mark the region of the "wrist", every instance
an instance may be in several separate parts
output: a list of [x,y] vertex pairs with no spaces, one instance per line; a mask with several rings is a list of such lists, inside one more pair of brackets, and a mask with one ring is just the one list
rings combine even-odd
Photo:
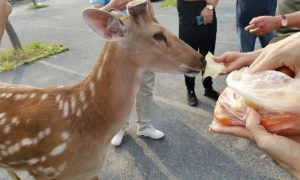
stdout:
[[274,25],[275,29],[279,29],[282,28],[282,21],[283,19],[281,15],[278,15],[274,17]]
[[211,4],[207,4],[205,8],[207,8],[209,10],[214,10],[214,5]]

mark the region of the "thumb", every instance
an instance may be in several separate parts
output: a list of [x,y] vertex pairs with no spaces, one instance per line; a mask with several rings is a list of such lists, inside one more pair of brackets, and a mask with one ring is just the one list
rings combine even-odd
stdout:
[[260,138],[261,137],[269,135],[269,134],[264,127],[260,124],[261,118],[261,116],[252,108],[248,107],[247,112],[246,128],[248,129],[252,137],[256,140]]
[[226,57],[227,56],[224,55],[220,56],[213,56],[212,59],[216,62],[221,63],[225,63]]

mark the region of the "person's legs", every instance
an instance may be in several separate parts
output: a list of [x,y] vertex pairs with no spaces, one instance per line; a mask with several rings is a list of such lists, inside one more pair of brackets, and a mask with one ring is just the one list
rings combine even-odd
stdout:
[[129,120],[127,120],[125,124],[123,126],[114,136],[111,141],[111,144],[117,146],[119,146],[121,144],[126,131],[129,125]]
[[240,52],[249,52],[253,51],[255,46],[255,42],[256,36],[253,35],[247,31],[244,30],[244,27],[238,26],[237,27],[237,33],[239,38],[240,44]]
[[258,36],[262,49],[263,48],[269,44],[273,37],[273,33],[269,33],[262,36]]
[[[199,29],[199,32],[197,33],[201,35],[199,39],[198,38],[199,44],[199,52],[205,56],[208,52],[214,53],[216,40],[217,26],[217,20],[215,15],[212,23],[202,27],[203,28]],[[207,77],[204,79],[202,79],[202,83],[204,88],[205,88],[204,96],[205,96],[212,99],[217,100],[219,96],[219,93],[213,89],[213,82],[211,77]]]
[[[179,38],[189,45],[194,49],[197,51],[198,51],[197,40],[196,42],[195,33],[195,28],[196,26],[192,24],[190,25],[183,24],[179,24]],[[185,83],[187,90],[187,96],[188,104],[191,106],[197,106],[198,102],[198,100],[195,93],[195,77],[189,77],[185,75]]]
[[144,72],[143,76],[143,80],[136,98],[136,107],[137,121],[136,119],[137,125],[137,135],[149,137],[153,139],[159,139],[163,137],[164,137],[164,133],[154,128],[151,124],[151,115],[153,111],[154,102],[153,99],[153,92],[155,81],[155,75],[153,72],[147,71],[149,72]]
[[1,42],[5,29],[8,19],[8,17],[12,10],[12,8],[10,4],[7,0],[0,0],[0,44],[1,46]]

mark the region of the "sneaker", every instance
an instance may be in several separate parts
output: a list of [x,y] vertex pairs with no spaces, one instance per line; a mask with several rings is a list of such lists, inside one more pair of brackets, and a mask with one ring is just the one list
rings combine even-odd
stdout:
[[205,91],[204,96],[205,96],[214,100],[217,101],[220,94],[216,91],[213,89],[205,89]]
[[111,144],[115,146],[119,146],[122,142],[125,132],[125,131],[121,129],[117,134],[115,134],[111,141]]
[[194,91],[188,91],[187,96],[188,104],[191,106],[197,106],[198,102],[198,100]]
[[143,130],[138,130],[137,133],[138,136],[142,136],[149,137],[153,139],[160,139],[164,137],[164,133],[163,132],[158,130],[151,126],[152,127],[149,127]]

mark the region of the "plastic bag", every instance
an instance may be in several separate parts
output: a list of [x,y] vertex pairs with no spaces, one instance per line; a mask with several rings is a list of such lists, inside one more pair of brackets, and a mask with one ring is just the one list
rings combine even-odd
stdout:
[[245,68],[238,71],[234,71],[228,76],[227,81],[228,86],[221,94],[215,106],[214,115],[216,121],[225,125],[232,125],[245,126],[246,116],[246,111],[249,106],[253,108],[262,116],[261,123],[269,132],[284,135],[300,135],[300,79],[294,79],[278,71],[267,71],[255,74],[249,74],[248,69]]

